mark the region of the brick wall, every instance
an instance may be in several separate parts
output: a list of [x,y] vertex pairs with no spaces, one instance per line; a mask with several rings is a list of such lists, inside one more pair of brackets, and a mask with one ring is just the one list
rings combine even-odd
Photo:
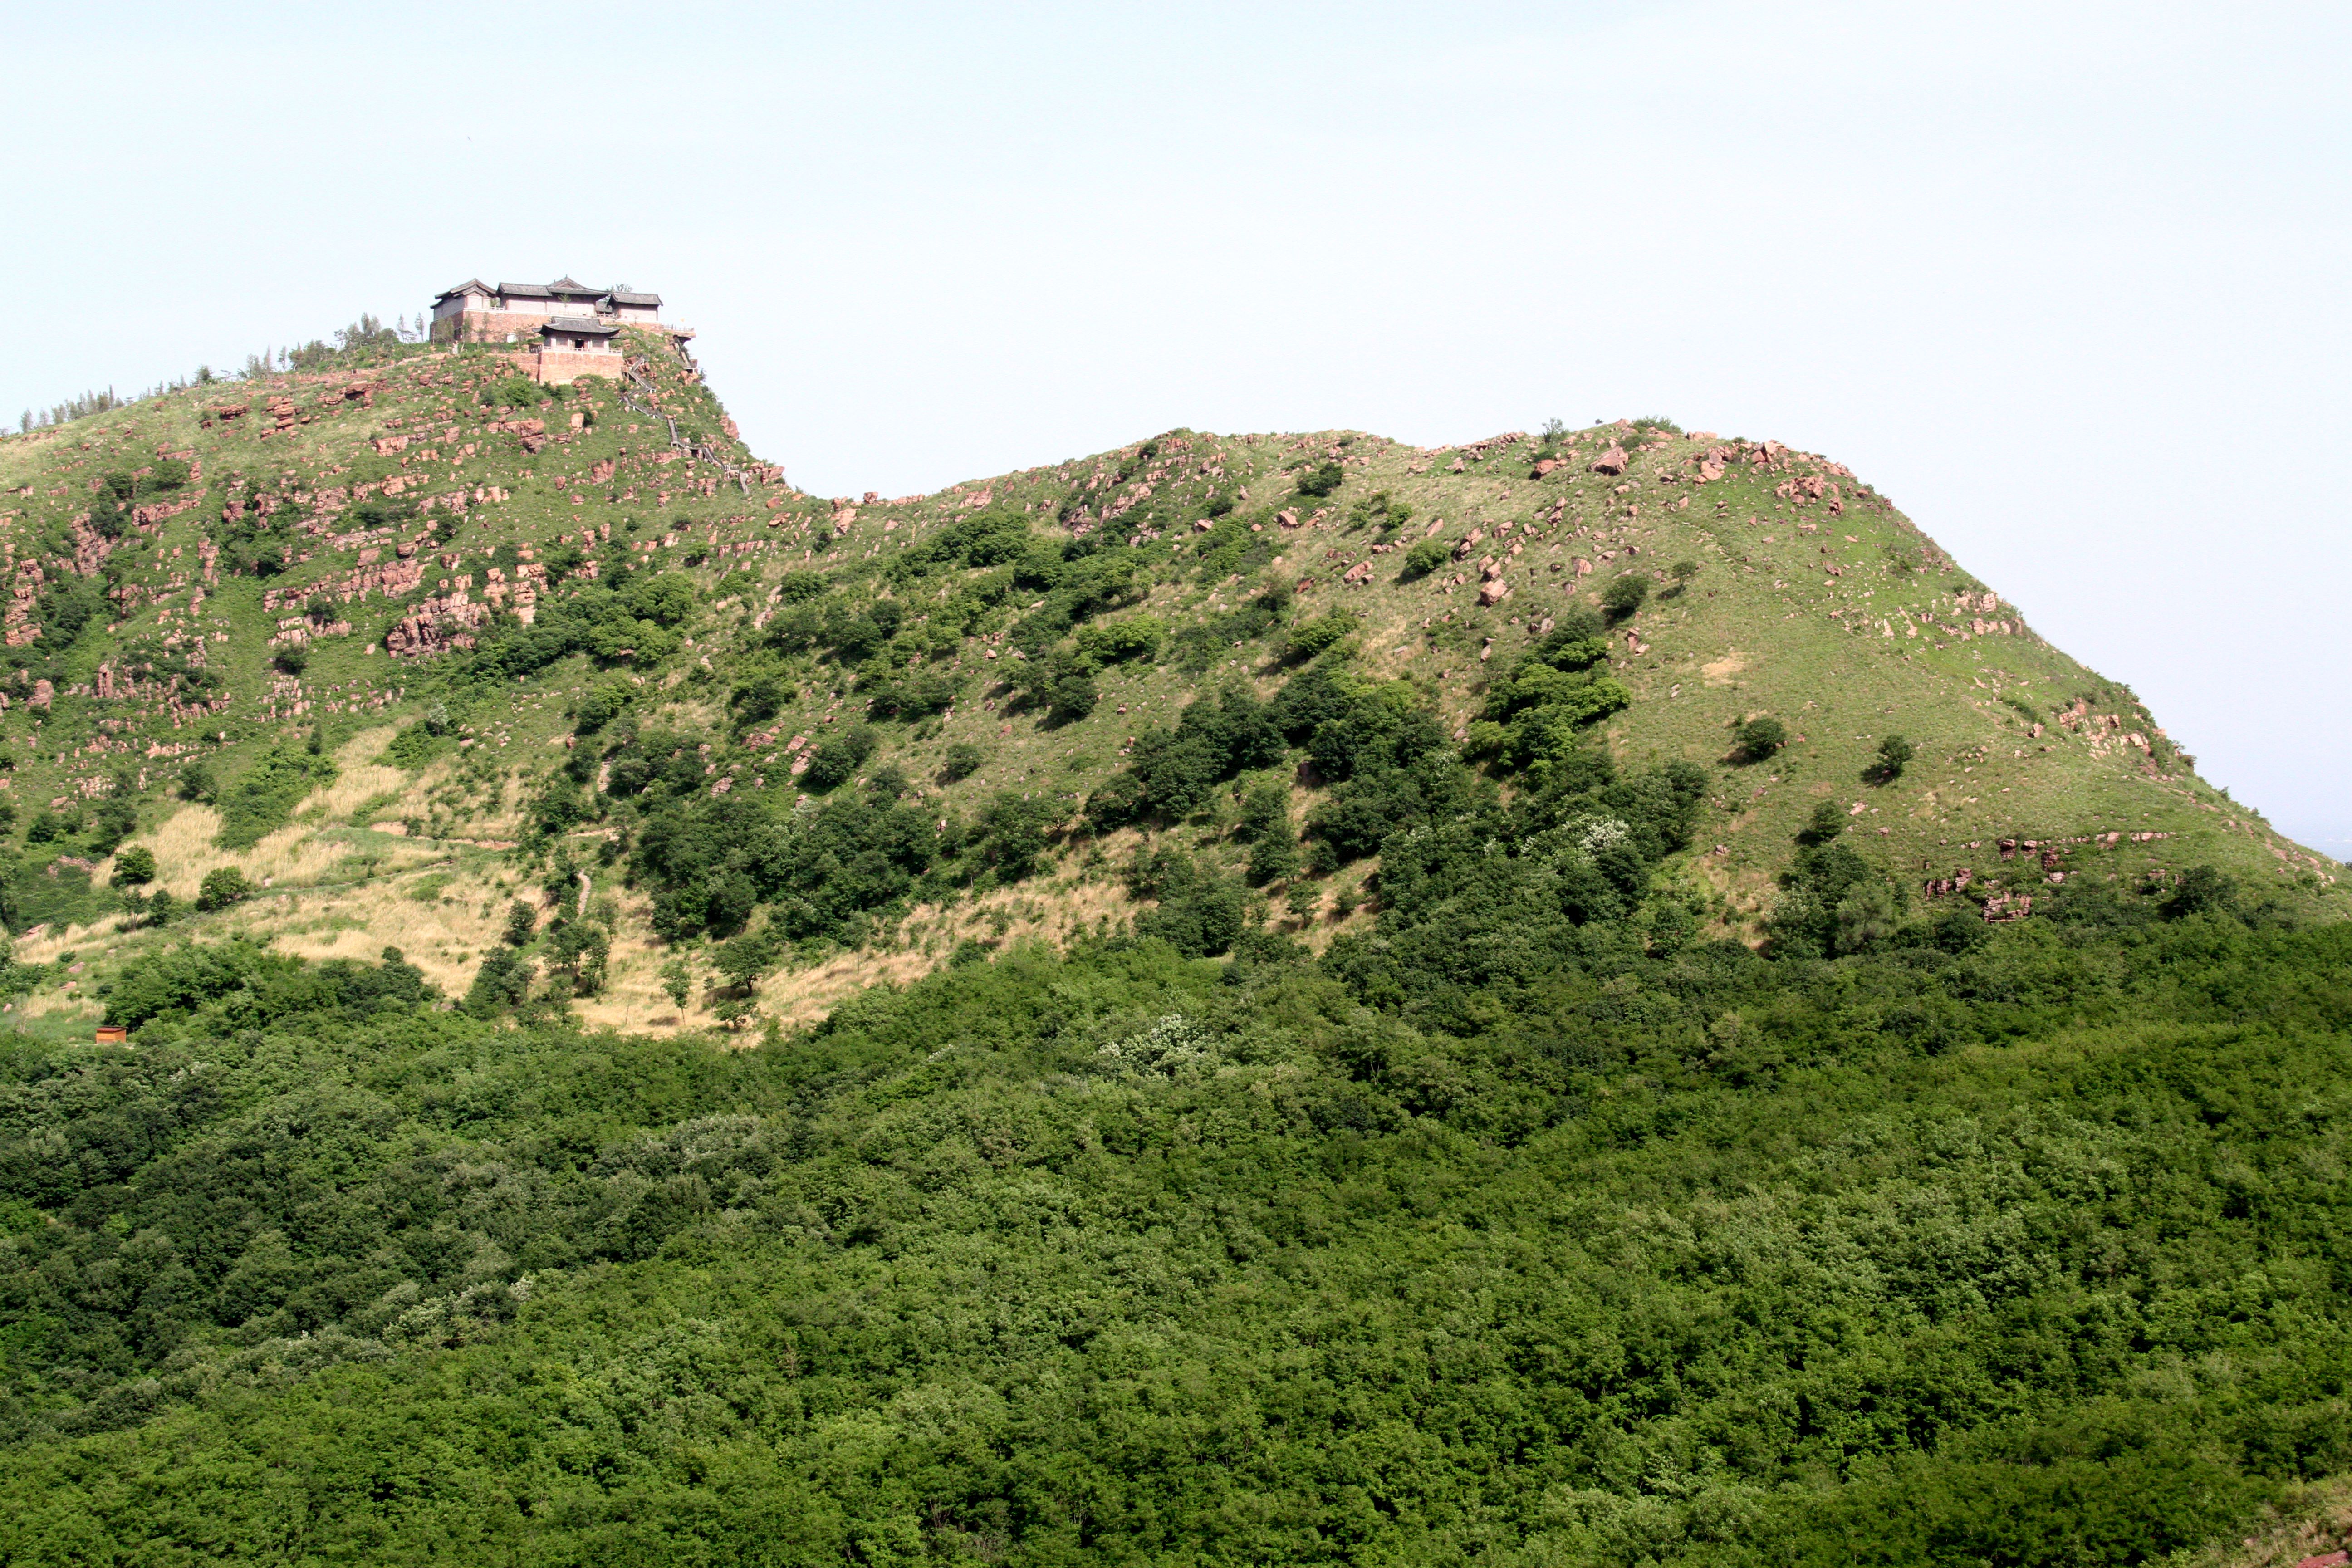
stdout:
[[597,375],[616,381],[621,380],[621,368],[625,356],[617,353],[574,353],[542,351],[536,355],[535,379],[544,384],[563,384],[585,375]]

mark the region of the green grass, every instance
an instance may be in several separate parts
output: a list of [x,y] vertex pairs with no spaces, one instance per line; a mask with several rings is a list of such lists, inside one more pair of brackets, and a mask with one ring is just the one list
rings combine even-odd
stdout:
[[[967,690],[947,719],[884,727],[884,752],[942,814],[970,813],[999,789],[1047,790],[1074,807],[1119,765],[1125,737],[1172,716],[1202,687],[1237,679],[1274,690],[1286,638],[1338,610],[1359,624],[1347,641],[1366,670],[1412,680],[1458,728],[1539,622],[1629,568],[1659,576],[1648,604],[1616,634],[1612,672],[1635,699],[1605,730],[1621,762],[1698,761],[1718,778],[1696,868],[1738,910],[1759,910],[1817,803],[1864,804],[1848,839],[1907,879],[1971,871],[2028,885],[1993,849],[2000,839],[2126,835],[2117,849],[2073,852],[2067,872],[2119,880],[2211,862],[2314,914],[2333,910],[2335,869],[2214,795],[2175,761],[2129,693],[2031,635],[1976,635],[1983,586],[1849,474],[1800,452],[1694,483],[1706,442],[1678,437],[1637,448],[1624,475],[1595,475],[1589,461],[1618,431],[1570,433],[1549,478],[1531,479],[1532,438],[1454,460],[1356,433],[1222,437],[1192,431],[896,505],[865,506],[837,537],[824,504],[779,486],[702,496],[687,464],[655,465],[658,426],[592,386],[538,409],[562,440],[531,456],[475,396],[507,373],[494,353],[404,353],[362,373],[191,388],[0,444],[0,533],[27,549],[62,530],[90,478],[180,448],[202,464],[202,502],[122,547],[139,608],[61,650],[32,645],[61,690],[163,638],[202,636],[226,706],[176,726],[158,704],[60,695],[19,775],[24,801],[84,787],[141,745],[207,752],[223,784],[224,845],[248,844],[282,823],[302,792],[281,763],[315,722],[330,748],[368,723],[405,725],[389,762],[416,770],[457,759],[433,830],[462,837],[547,770],[570,703],[598,674],[576,656],[505,690],[446,691],[445,659],[393,661],[377,646],[385,626],[446,580],[469,574],[478,600],[488,563],[527,544],[543,558],[591,524],[622,542],[678,539],[656,558],[698,581],[695,644],[632,689],[639,719],[721,727],[737,671],[765,661],[793,690],[766,728],[807,734],[858,709],[855,673],[822,658],[762,655],[764,590],[789,571],[824,573],[832,604],[890,596],[890,563],[988,495],[1052,541],[1060,512],[1154,488],[1094,532],[1134,562],[1149,592],[1137,606],[1171,628],[1159,661],[1104,668],[1092,715],[1055,728],[1014,704],[1005,645],[957,647]],[[389,474],[419,481],[392,504],[465,491],[467,509],[396,521],[361,544],[353,502],[279,575],[200,582],[197,550],[236,475],[255,489],[309,497]],[[439,519],[417,590],[336,606],[351,635],[314,637],[299,694],[266,667],[264,646],[284,616],[417,531]],[[1279,623],[1234,647],[1220,628],[1260,585],[1315,580]],[[1753,713],[1774,714],[1801,740],[1760,769],[1730,761],[1730,728]],[[661,371],[664,400],[691,433],[716,440],[724,410],[671,365]],[[1469,559],[1404,582],[1407,544],[1484,533]],[[1475,604],[1478,559],[1512,541],[1511,596],[1491,608]],[[1918,757],[1892,785],[1863,782],[1878,738],[1908,735]],[[2078,696],[2123,727],[2095,738],[2052,722]],[[979,744],[990,760],[968,780],[935,783],[949,746]],[[1810,477],[1838,485],[1843,515],[1774,492]],[[265,403],[289,395],[307,420],[264,438]],[[1341,482],[1322,500],[1292,493],[1338,453]],[[1018,620],[1027,595],[971,626],[992,637]],[[2112,738],[2129,731],[2156,743],[2156,767]],[[1374,517],[1373,497],[1412,514],[1400,531]],[[458,696],[439,737],[415,721]],[[377,388],[372,406],[336,395],[353,379]],[[205,426],[206,410],[241,401],[244,418]],[[1664,568],[1685,559],[1702,570],[1678,589]],[[407,451],[379,457],[368,442],[406,434]],[[611,482],[585,482],[600,462],[621,465]],[[1371,568],[1360,587],[1339,581],[1359,562]],[[150,793],[174,763],[149,764]]]

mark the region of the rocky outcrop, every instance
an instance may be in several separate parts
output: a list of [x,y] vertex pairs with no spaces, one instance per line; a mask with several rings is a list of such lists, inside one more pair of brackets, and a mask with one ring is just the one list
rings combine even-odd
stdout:
[[429,598],[418,605],[416,612],[397,623],[385,634],[384,649],[393,658],[415,658],[475,645],[474,634],[494,613],[492,605],[473,602],[462,587],[448,595]]

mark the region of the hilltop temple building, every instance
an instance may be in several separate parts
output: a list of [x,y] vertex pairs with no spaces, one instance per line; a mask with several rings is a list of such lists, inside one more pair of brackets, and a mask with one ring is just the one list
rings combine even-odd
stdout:
[[566,277],[547,284],[501,282],[494,286],[472,279],[439,294],[434,303],[431,334],[436,342],[502,342],[535,345],[535,352],[525,355],[525,369],[541,383],[567,383],[583,374],[618,378],[622,326],[640,327],[682,338],[693,334],[660,321],[661,297],[616,286],[600,290]]

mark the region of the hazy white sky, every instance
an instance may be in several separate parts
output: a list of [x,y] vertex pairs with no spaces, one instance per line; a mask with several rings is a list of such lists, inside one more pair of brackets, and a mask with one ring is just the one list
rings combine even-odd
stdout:
[[625,281],[663,293],[755,448],[817,493],[906,492],[1106,447],[1179,425],[1229,431],[1355,426],[1423,444],[1643,413],[1830,453],[1879,486],[2058,644],[2137,689],[2211,778],[2309,842],[2352,856],[2352,618],[2346,615],[2347,247],[2352,7],[2321,5],[1948,4],[813,5],[37,5],[0,0],[11,87],[0,102],[0,268],[14,294],[0,338],[0,412],[157,380],[330,331],[359,312],[413,313],[463,278]]

